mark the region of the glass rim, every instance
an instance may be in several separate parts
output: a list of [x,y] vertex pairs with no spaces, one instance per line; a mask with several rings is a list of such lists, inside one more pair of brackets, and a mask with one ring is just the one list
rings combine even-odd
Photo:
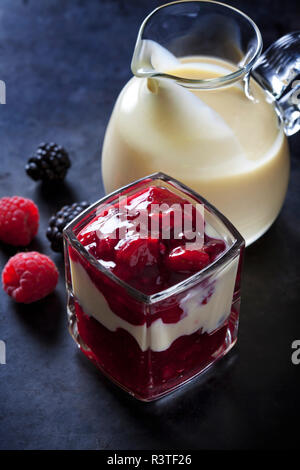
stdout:
[[[240,10],[232,6],[213,0],[178,0],[162,5],[154,9],[143,21],[139,30],[131,63],[131,70],[134,75],[141,78],[165,78],[174,80],[182,86],[203,89],[214,89],[229,85],[250,73],[250,72],[261,53],[263,45],[262,37],[259,29],[255,22],[246,14]],[[236,71],[217,78],[205,79],[191,79],[183,78],[178,76],[160,72],[140,71],[135,67],[139,53],[139,46],[142,41],[142,35],[146,25],[150,18],[151,18],[165,8],[182,3],[205,3],[208,5],[218,5],[239,15],[246,19],[252,28],[256,36],[257,44],[255,51],[251,54],[251,58],[247,64]]]
[[[152,304],[165,299],[175,294],[178,294],[200,282],[208,276],[212,275],[220,269],[225,266],[233,259],[234,259],[245,242],[242,236],[230,221],[215,207],[195,191],[174,178],[162,172],[157,172],[134,181],[106,195],[95,202],[82,212],[65,227],[63,231],[65,248],[67,248],[67,242],[77,250],[83,258],[87,260],[92,266],[115,282],[127,291],[135,300],[148,304]],[[154,294],[148,295],[140,291],[118,277],[112,272],[98,261],[79,241],[73,231],[74,227],[86,216],[98,206],[125,190],[135,186],[137,184],[150,179],[151,180],[159,180],[174,183],[183,191],[191,195],[207,207],[212,214],[220,219],[235,240],[231,246],[218,258],[206,267],[194,273],[186,279],[175,284]],[[69,256],[65,249],[65,256]]]

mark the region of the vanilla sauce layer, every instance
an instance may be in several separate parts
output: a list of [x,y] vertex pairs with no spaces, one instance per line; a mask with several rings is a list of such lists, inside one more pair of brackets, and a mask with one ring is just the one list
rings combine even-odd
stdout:
[[207,296],[209,287],[196,286],[188,291],[181,299],[180,306],[184,313],[178,323],[163,323],[160,317],[147,328],[146,323],[142,325],[134,325],[124,320],[111,310],[104,296],[91,280],[88,274],[81,264],[70,259],[70,263],[73,291],[82,308],[86,314],[93,317],[103,326],[111,331],[115,331],[119,328],[126,330],[137,342],[142,351],[149,349],[158,352],[168,349],[173,342],[182,335],[189,335],[201,329],[201,333],[211,333],[222,324],[231,312],[231,306],[238,264],[238,259],[231,261],[218,275],[213,281],[213,292],[206,304],[202,305],[202,300]]

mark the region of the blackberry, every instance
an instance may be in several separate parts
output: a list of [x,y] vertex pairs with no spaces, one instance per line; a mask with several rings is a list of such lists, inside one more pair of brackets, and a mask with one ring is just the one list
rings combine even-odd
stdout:
[[41,143],[33,156],[29,158],[28,162],[25,167],[25,170],[30,177],[34,180],[51,181],[62,181],[64,178],[71,164],[68,154],[64,148],[54,143]]
[[51,247],[53,251],[59,252],[63,252],[63,230],[65,226],[90,205],[88,202],[85,201],[81,202],[63,206],[57,213],[50,218],[48,228],[46,232],[47,237],[51,243]]

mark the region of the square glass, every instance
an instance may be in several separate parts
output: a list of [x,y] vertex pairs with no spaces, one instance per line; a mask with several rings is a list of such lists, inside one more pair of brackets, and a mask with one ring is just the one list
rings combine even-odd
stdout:
[[[201,373],[230,350],[236,342],[237,338],[240,303],[240,283],[244,243],[243,238],[227,218],[202,197],[178,181],[162,173],[155,173],[132,183],[104,197],[89,207],[71,222],[64,231],[66,282],[68,297],[67,309],[70,333],[81,350],[111,380],[138,399],[148,401],[158,398],[176,389]],[[76,238],[80,231],[97,216],[118,201],[120,196],[130,197],[137,192],[153,186],[167,189],[194,205],[201,204],[206,225],[225,242],[226,248],[211,264],[174,285],[151,295],[146,295],[118,277],[90,253]]]

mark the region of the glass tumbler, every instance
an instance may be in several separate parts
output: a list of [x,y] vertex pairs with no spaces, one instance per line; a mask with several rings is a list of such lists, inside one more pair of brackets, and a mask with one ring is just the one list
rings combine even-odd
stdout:
[[[66,281],[68,300],[67,308],[70,333],[82,352],[112,381],[138,399],[146,401],[151,401],[176,389],[200,374],[230,350],[236,342],[237,338],[240,303],[240,282],[244,240],[231,223],[215,208],[198,194],[176,180],[162,173],[157,173],[146,177],[116,191],[93,204],[70,223],[64,230]],[[149,187],[165,188],[193,205],[202,205],[205,227],[209,227],[210,233],[217,233],[226,248],[215,261],[172,286],[148,296],[118,277],[106,266],[93,256],[77,238],[80,231],[100,213],[105,213],[121,196],[131,197]]]

